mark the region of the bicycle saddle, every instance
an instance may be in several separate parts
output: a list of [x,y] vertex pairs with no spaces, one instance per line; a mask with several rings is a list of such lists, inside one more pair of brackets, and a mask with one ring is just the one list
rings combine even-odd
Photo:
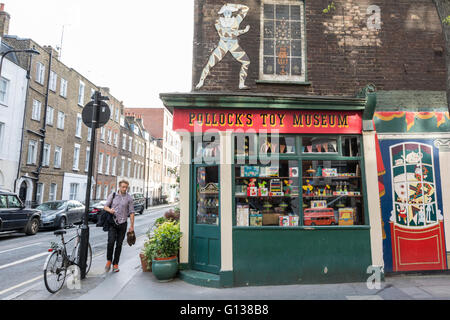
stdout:
[[62,230],[58,230],[53,233],[56,235],[62,235],[68,233],[66,231]]

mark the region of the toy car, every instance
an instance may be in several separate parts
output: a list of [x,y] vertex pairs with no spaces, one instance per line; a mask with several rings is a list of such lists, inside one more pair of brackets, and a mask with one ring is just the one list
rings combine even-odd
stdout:
[[335,216],[334,210],[331,208],[308,208],[310,209],[305,209],[304,214],[304,225],[307,226],[311,226],[332,225],[336,225],[338,224]]

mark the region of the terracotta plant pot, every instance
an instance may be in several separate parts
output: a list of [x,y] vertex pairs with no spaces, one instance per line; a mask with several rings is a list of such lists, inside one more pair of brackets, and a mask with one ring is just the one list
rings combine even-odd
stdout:
[[154,258],[152,262],[152,267],[153,273],[157,279],[161,282],[167,282],[172,280],[176,275],[178,271],[178,260],[177,256],[167,258]]
[[146,256],[142,253],[140,253],[139,256],[140,256],[141,264],[143,272],[151,272],[152,270],[152,264],[149,265]]

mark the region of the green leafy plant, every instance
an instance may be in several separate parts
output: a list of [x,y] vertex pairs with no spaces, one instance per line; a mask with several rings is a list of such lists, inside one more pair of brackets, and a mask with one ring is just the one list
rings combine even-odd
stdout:
[[167,221],[162,224],[155,230],[153,238],[150,240],[154,240],[154,258],[167,258],[178,255],[178,251],[180,247],[180,241],[182,233],[180,229],[179,223],[174,221]]
[[450,25],[450,16],[447,16],[443,21],[444,24],[449,25]]
[[331,11],[332,10],[336,10],[336,8],[334,4],[334,2],[332,2],[327,8],[323,10],[323,13],[327,13]]
[[149,238],[144,244],[142,251],[147,261],[147,265],[148,263],[149,267],[152,263],[152,261],[155,256],[156,250],[155,239],[153,238]]

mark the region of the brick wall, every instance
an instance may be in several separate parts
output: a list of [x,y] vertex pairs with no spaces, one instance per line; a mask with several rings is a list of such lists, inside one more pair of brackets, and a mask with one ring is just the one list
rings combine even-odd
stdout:
[[[251,61],[246,85],[250,87],[250,92],[283,93],[322,95],[353,96],[368,83],[373,83],[378,90],[445,90],[446,75],[443,37],[436,10],[432,1],[419,0],[411,1],[402,0],[393,2],[388,0],[370,1],[342,0],[334,1],[335,9],[326,14],[322,11],[332,2],[323,0],[305,2],[307,61],[307,80],[310,84],[288,84],[258,83],[260,63],[260,27],[261,1],[253,0],[235,2],[250,7],[249,13],[240,25],[239,30],[250,24],[250,31],[238,37],[240,46],[245,50]],[[194,91],[203,68],[220,39],[214,25],[219,16],[218,12],[225,2],[216,0],[195,0],[195,11],[193,75],[192,83]],[[200,91],[238,91],[239,72],[241,64],[228,53],[212,70]],[[370,15],[365,12],[370,5],[376,5],[380,8],[381,30],[369,30],[366,23]]]

